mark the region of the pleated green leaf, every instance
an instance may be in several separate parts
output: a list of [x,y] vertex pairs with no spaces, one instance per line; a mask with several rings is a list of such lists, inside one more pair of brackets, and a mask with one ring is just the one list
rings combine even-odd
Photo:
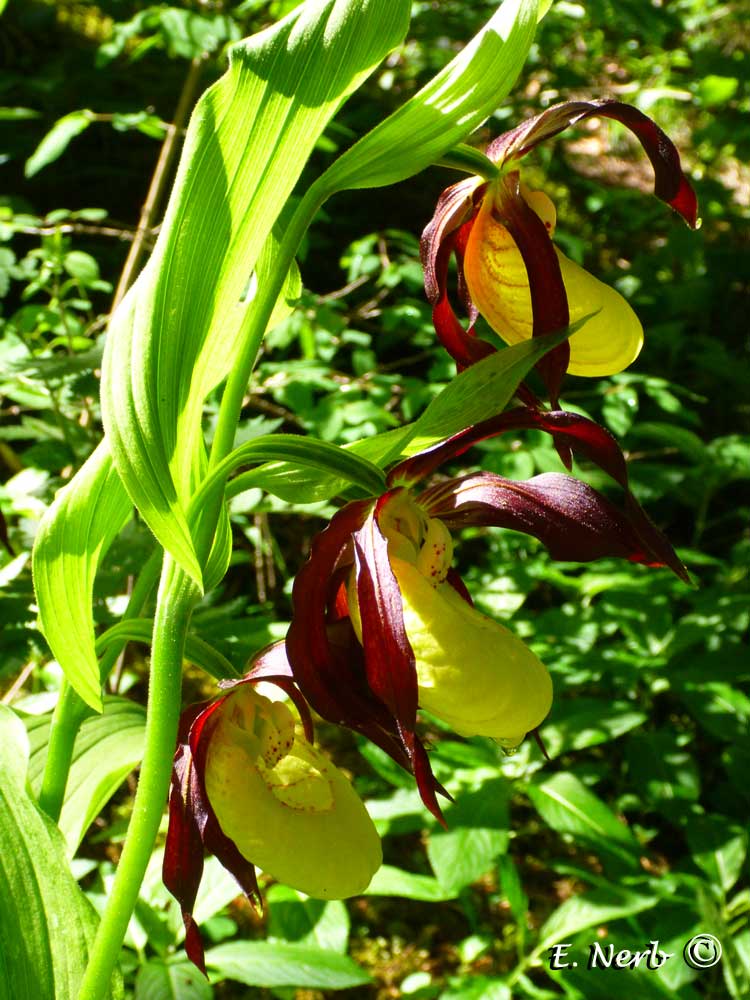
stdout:
[[532,42],[539,14],[539,0],[505,0],[501,7],[458,56],[413,97],[341,156],[326,173],[326,186],[329,191],[374,187],[396,183],[434,163],[475,129],[500,105],[520,73]]
[[49,645],[73,688],[88,705],[98,712],[102,707],[99,669],[95,646],[92,604],[94,581],[99,562],[116,536],[131,516],[132,504],[120,481],[105,438],[70,483],[60,491],[41,522],[34,545],[32,567],[41,627]]
[[252,283],[261,252],[317,140],[338,107],[406,33],[410,0],[309,0],[276,25],[234,46],[228,72],[200,98],[189,125],[178,175],[153,256],[112,320],[103,364],[102,405],[105,425],[122,483],[159,541],[195,580],[202,583],[202,570],[186,517],[188,500],[201,476],[204,460],[201,421],[204,398],[228,373],[241,347],[253,306]]
[[[66,842],[68,857],[74,855],[87,829],[127,776],[141,762],[145,728],[145,710],[139,705],[125,698],[106,698],[102,715],[90,717],[84,721],[77,736],[63,805],[58,825]],[[50,715],[26,717],[25,721],[31,748],[28,776],[33,791],[38,794],[42,783],[50,726]]]
[[[65,855],[65,846],[60,832],[29,796],[27,787],[28,741],[23,722],[8,708],[0,705],[0,1000],[73,1000],[77,995],[87,958],[88,949],[98,920],[93,909],[71,875]],[[113,1000],[123,996],[119,975],[106,995]]]

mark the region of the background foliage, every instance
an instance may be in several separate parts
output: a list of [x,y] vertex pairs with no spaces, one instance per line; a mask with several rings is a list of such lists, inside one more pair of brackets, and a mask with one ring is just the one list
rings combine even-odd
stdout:
[[[606,561],[581,568],[552,563],[534,540],[509,532],[465,532],[460,565],[481,608],[510,623],[551,667],[556,703],[542,732],[553,762],[545,763],[532,743],[507,759],[487,740],[457,740],[428,721],[438,776],[456,796],[447,833],[433,826],[406,777],[375,749],[323,727],[322,741],[353,774],[384,839],[386,864],[361,900],[322,904],[274,884],[261,917],[238,898],[232,879],[210,860],[196,915],[210,937],[211,986],[181,958],[179,914],[161,885],[157,857],[130,930],[123,972],[138,999],[225,997],[347,989],[352,997],[489,998],[558,996],[741,997],[750,989],[750,893],[747,857],[750,662],[743,645],[748,626],[748,498],[746,307],[749,280],[750,150],[748,31],[737,5],[716,0],[556,2],[543,23],[515,96],[486,127],[486,138],[560,98],[615,95],[651,113],[679,144],[700,197],[704,227],[696,237],[648,196],[650,169],[621,130],[590,126],[538,149],[526,179],[546,189],[558,206],[558,238],[566,252],[627,294],[645,323],[647,346],[631,372],[593,382],[570,378],[563,401],[605,423],[625,445],[636,494],[677,545],[698,586],[691,590],[662,572]],[[98,377],[106,316],[154,169],[161,140],[186,82],[189,61],[206,54],[200,88],[222,72],[224,46],[296,6],[283,1],[163,6],[120,0],[99,3],[30,1],[10,4],[0,21],[0,296],[0,495],[6,551],[0,555],[0,692],[28,723],[32,787],[41,774],[46,726],[60,680],[35,624],[28,555],[45,507],[99,440]],[[272,333],[246,399],[241,433],[246,438],[276,429],[311,432],[335,443],[356,440],[412,419],[449,379],[452,365],[434,344],[418,258],[418,236],[450,174],[437,170],[384,192],[337,195],[311,233],[301,265],[306,288],[299,310]],[[293,507],[255,491],[233,501],[234,562],[222,587],[197,609],[193,627],[239,665],[259,646],[285,634],[292,578],[330,506]],[[139,760],[147,664],[144,648],[132,643],[115,671],[106,715],[83,726],[61,827],[75,874],[96,906],[106,891],[128,816],[133,764]],[[313,173],[422,84],[490,16],[494,3],[416,2],[409,40],[350,102],[315,149]],[[153,542],[142,525],[129,525],[97,580],[96,616],[103,627],[115,621]],[[530,433],[489,443],[468,461],[518,479],[560,467],[548,440]],[[660,970],[586,971],[589,942],[641,950],[654,938],[675,957]],[[720,937],[725,958],[713,969],[694,972],[681,959],[682,946],[698,930]],[[579,967],[550,972],[546,948],[567,941]],[[214,691],[205,674],[187,671],[186,702]],[[596,472],[581,473],[602,489]]]

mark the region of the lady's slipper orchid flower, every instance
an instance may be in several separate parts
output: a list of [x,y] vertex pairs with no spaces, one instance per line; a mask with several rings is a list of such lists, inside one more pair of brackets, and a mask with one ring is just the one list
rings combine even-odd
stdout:
[[[525,532],[541,539],[555,559],[583,561],[612,555],[651,565],[667,565],[685,579],[684,566],[629,492],[624,457],[610,434],[588,419],[563,411],[544,412],[523,406],[470,428],[398,465],[388,476],[388,491],[376,499],[352,501],[335,514],[329,526],[314,539],[309,559],[299,572],[293,588],[294,614],[284,647],[295,681],[311,706],[324,718],[364,734],[415,775],[424,803],[440,819],[436,793],[440,791],[416,731],[418,706],[427,709],[462,735],[489,735],[507,747],[515,746],[548,715],[552,685],[544,665],[512,632],[475,610],[460,578],[451,566],[452,543],[448,528],[466,525],[496,525]],[[550,433],[559,446],[586,454],[623,487],[627,498],[624,510],[570,475],[547,473],[521,483],[482,472],[438,483],[417,495],[411,488],[441,463],[488,436],[530,426]]]
[[[609,117],[622,123],[638,137],[655,171],[655,195],[672,206],[692,228],[697,228],[697,199],[681,168],[679,154],[665,133],[641,111],[614,100],[568,101],[548,109],[490,143],[485,154],[500,170],[491,182],[475,176],[456,183],[442,193],[434,215],[423,234],[421,246],[427,296],[433,306],[433,321],[440,340],[461,367],[470,365],[493,351],[492,346],[474,336],[474,323],[480,313],[499,336],[509,344],[579,324],[568,343],[555,350],[540,365],[554,403],[564,371],[584,376],[613,375],[630,365],[641,349],[643,334],[639,320],[623,297],[563,255],[552,243],[556,219],[555,207],[544,192],[530,190],[522,181],[517,165],[521,159],[541,142],[590,117]],[[448,299],[447,282],[448,262],[454,252],[458,266],[459,294],[471,320],[468,332],[459,322]]]
[[[318,899],[339,899],[358,894],[366,888],[382,860],[380,841],[371,819],[349,781],[312,742],[309,710],[288,676],[287,662],[272,648],[259,654],[247,679],[235,684],[220,699],[186,712],[174,766],[164,867],[164,883],[181,904],[186,930],[186,953],[205,972],[202,944],[192,914],[203,867],[203,848],[208,848],[236,878],[247,895],[259,899],[255,866],[290,886]],[[286,704],[263,697],[253,686],[260,680],[271,680],[285,689],[297,705],[302,722],[298,722]]]

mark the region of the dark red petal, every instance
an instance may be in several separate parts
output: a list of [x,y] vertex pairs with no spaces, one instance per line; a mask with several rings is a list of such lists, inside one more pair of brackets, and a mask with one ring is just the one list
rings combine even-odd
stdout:
[[192,757],[188,746],[183,744],[178,747],[174,760],[169,801],[169,814],[162,873],[165,886],[180,904],[186,932],[186,951],[191,961],[205,974],[206,970],[200,932],[191,917],[203,871],[203,843],[199,818],[196,814],[196,780]]
[[458,572],[455,568],[450,568],[446,577],[446,581],[466,603],[472,607],[474,606],[473,600],[463,580]]
[[539,143],[592,116],[609,118],[620,122],[636,135],[653,166],[655,174],[655,194],[678,212],[692,229],[697,227],[697,198],[682,170],[678,151],[667,135],[646,115],[637,109],[616,100],[600,99],[601,100],[564,102],[548,109],[514,129],[501,135],[488,146],[485,154],[496,163],[521,158]]
[[[369,687],[365,664],[365,654],[348,617],[330,621],[328,601],[338,602],[341,581],[336,579],[337,563],[352,542],[353,535],[362,527],[373,505],[371,501],[355,501],[334,515],[329,527],[314,539],[309,559],[297,574],[293,590],[294,613],[286,641],[286,651],[296,683],[309,703],[323,718],[359,732],[389,754],[400,766],[409,771],[414,771],[413,751],[408,749],[394,715]],[[442,790],[432,776],[428,764],[421,763],[420,791],[427,806],[431,808],[429,796]]]
[[[433,307],[432,320],[439,340],[460,368],[465,368],[494,353],[496,349],[490,344],[477,338],[473,332],[473,327],[465,329],[454,312],[447,293],[447,275],[450,256],[455,248],[453,237],[448,237],[440,249],[435,262],[435,272],[440,283],[439,296]],[[459,286],[463,289],[463,276],[459,281]]]
[[628,515],[591,487],[570,476],[558,473],[547,473],[519,483],[490,473],[477,473],[434,486],[419,497],[419,503],[431,517],[440,517],[451,529],[470,525],[497,526],[520,531],[538,538],[548,549],[555,560],[585,562],[604,557],[619,557],[650,565],[661,563]]
[[414,482],[423,479],[446,461],[460,456],[475,444],[506,432],[527,429],[542,429],[553,435],[555,442],[570,446],[584,454],[602,468],[623,487],[627,489],[627,473],[624,457],[616,441],[608,431],[584,417],[563,410],[547,411],[531,406],[523,406],[509,410],[464,429],[447,439],[401,462],[388,473],[387,482],[390,487],[401,481]]
[[314,538],[309,559],[297,574],[293,589],[293,617],[286,639],[286,651],[295,681],[306,699],[316,712],[328,721],[354,729],[381,746],[403,766],[410,767],[398,736],[395,719],[384,703],[375,697],[367,682],[363,652],[348,618],[330,623],[327,606],[331,594],[329,584],[340,556],[351,544],[353,535],[364,523],[373,505],[371,500],[352,502],[335,514],[328,528]]
[[209,806],[206,816],[206,821],[203,833],[203,839],[206,849],[217,858],[225,869],[233,876],[241,889],[257,909],[262,909],[262,901],[258,884],[255,866],[240,853],[233,841],[224,834],[213,811]]
[[362,526],[372,506],[372,500],[361,500],[348,504],[334,515],[328,527],[313,539],[310,557],[297,574],[293,589],[293,617],[286,639],[286,652],[296,683],[311,706],[324,718],[333,723],[348,725],[360,715],[364,718],[367,700],[364,680],[358,673],[355,665],[335,655],[330,643],[327,627],[328,584],[341,555],[350,544],[354,532]]
[[432,218],[423,231],[420,243],[420,254],[424,272],[425,288],[428,300],[434,305],[445,289],[443,276],[442,283],[436,269],[436,263],[440,250],[448,236],[461,226],[474,212],[474,195],[478,188],[485,188],[474,176],[462,180],[444,190],[441,194]]
[[[504,177],[497,189],[493,206],[493,215],[507,229],[517,246],[526,268],[532,305],[533,337],[567,329],[570,323],[567,296],[556,251],[544,223],[523,199],[520,189],[520,175],[516,170]],[[570,360],[570,348],[567,340],[546,355],[535,365],[547,388],[553,409],[557,406],[560,388]]]
[[447,829],[447,825],[437,799],[438,792],[453,803],[453,798],[439,782],[434,777],[428,755],[420,739],[413,733],[405,733],[404,738],[410,758],[418,789],[423,803],[440,824]]
[[394,494],[388,493],[381,497],[362,527],[354,536],[357,593],[361,622],[366,674],[370,688],[389,709],[403,730],[413,734],[416,724],[417,698],[417,679],[414,655],[406,633],[403,617],[402,596],[388,556],[388,544],[379,527],[378,516]]
[[204,848],[212,852],[235,878],[243,891],[252,899],[260,900],[254,866],[241,855],[234,844],[222,832],[206,794],[203,775],[210,736],[218,720],[217,713],[228,695],[206,705],[193,706],[184,713],[180,730],[182,734],[174,759],[169,806],[169,819],[163,865],[163,881],[168,890],[180,903],[186,935],[185,947],[188,957],[205,975],[205,965],[200,931],[192,916],[203,867]]
[[456,260],[457,270],[457,287],[458,295],[463,305],[469,320],[469,334],[473,335],[473,328],[479,315],[478,310],[472,301],[465,278],[464,263],[466,248],[474,220],[479,210],[478,206],[469,220],[456,230],[453,236],[453,248]]
[[387,475],[389,485],[402,480],[414,480],[423,478],[448,459],[459,456],[478,442],[512,430],[538,429],[550,434],[558,446],[583,455],[603,470],[624,489],[626,494],[625,509],[647,552],[653,557],[653,564],[669,566],[682,580],[689,581],[688,573],[666,538],[650,520],[630,491],[625,458],[616,440],[607,430],[585,417],[566,411],[545,411],[527,406],[513,409],[468,428],[449,439],[399,464]]

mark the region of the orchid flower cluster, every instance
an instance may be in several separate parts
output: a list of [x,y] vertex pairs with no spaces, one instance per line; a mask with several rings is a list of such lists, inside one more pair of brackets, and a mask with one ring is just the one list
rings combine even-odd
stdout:
[[[642,325],[621,295],[565,257],[554,245],[555,208],[545,193],[531,190],[522,180],[518,162],[540,142],[591,116],[617,119],[637,135],[655,170],[655,193],[695,228],[698,208],[673,143],[646,115],[617,101],[574,101],[555,106],[496,139],[486,150],[489,177],[471,177],[444,190],[421,240],[425,282],[437,336],[462,370],[497,350],[475,333],[479,315],[508,344],[572,327],[570,339],[552,350],[537,366],[550,400],[549,408],[524,384],[517,386],[517,405],[402,461],[389,471],[383,494],[346,503],[312,542],[310,555],[293,582],[293,617],[286,639],[257,653],[244,680],[228,683],[220,698],[185,712],[174,765],[163,879],[182,907],[188,955],[203,968],[201,937],[192,915],[202,871],[204,847],[217,856],[251,898],[260,900],[255,867],[314,897],[341,898],[364,891],[381,862],[380,842],[370,818],[346,776],[314,745],[311,709],[323,719],[362,734],[413,775],[425,806],[442,823],[439,796],[447,794],[435,778],[419,732],[418,711],[426,710],[462,737],[489,736],[510,752],[541,726],[552,705],[552,683],[546,667],[514,632],[478,611],[453,564],[453,530],[474,526],[512,528],[540,539],[554,559],[584,562],[607,556],[670,569],[685,581],[688,574],[668,541],[649,519],[630,491],[625,456],[610,433],[588,418],[559,408],[559,392],[565,373],[591,376],[615,374],[633,362],[643,343]],[[569,470],[573,454],[594,463],[621,488],[619,505],[568,473],[544,473],[521,483],[482,470],[428,482],[441,465],[494,435],[534,428],[549,435]],[[449,260],[457,259],[458,295],[470,322],[465,329],[449,296]],[[271,683],[289,705],[258,690]]]

